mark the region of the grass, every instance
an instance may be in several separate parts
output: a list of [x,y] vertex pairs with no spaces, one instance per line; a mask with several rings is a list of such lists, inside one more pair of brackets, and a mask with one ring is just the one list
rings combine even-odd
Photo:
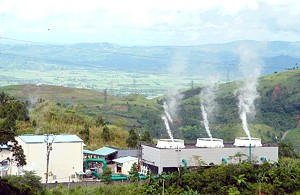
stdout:
[[[99,134],[102,129],[93,127],[94,122],[97,117],[103,117],[112,127],[117,128],[116,132],[133,127],[143,127],[144,123],[151,120],[151,118],[158,117],[156,121],[149,122],[147,126],[153,126],[153,131],[158,130],[162,131],[156,134],[162,136],[165,131],[163,124],[160,120],[160,116],[162,113],[162,107],[158,102],[161,98],[148,99],[139,94],[132,94],[120,97],[111,96],[107,96],[107,100],[105,103],[105,97],[102,92],[85,89],[61,87],[62,86],[44,85],[39,86],[33,85],[16,85],[1,87],[0,91],[4,91],[14,96],[18,99],[28,100],[34,103],[40,98],[53,102],[51,105],[39,108],[35,108],[37,112],[32,115],[32,120],[35,119],[40,124],[45,124],[42,127],[44,131],[51,130],[52,127],[64,129],[65,133],[77,133],[84,128],[84,123],[92,124],[93,136],[98,139]],[[237,88],[240,82],[231,82],[219,85],[218,97],[223,97],[228,103],[222,105],[224,108],[222,112],[222,116],[230,116],[225,118],[227,124],[211,124],[212,133],[214,137],[218,137],[230,141],[239,136],[244,137],[246,136],[241,126],[241,123],[238,117],[238,109],[234,100],[234,92]],[[300,89],[299,69],[289,71],[265,76],[260,79],[260,86],[258,87],[262,97],[266,99],[265,92],[271,92],[276,85],[282,85],[285,91],[294,93],[288,93],[288,98],[285,103],[296,105],[299,99]],[[186,108],[187,116],[187,120],[199,121],[200,116],[199,111],[199,88],[194,88],[194,90],[185,91],[187,97],[180,104]],[[262,124],[249,124],[251,136],[261,138],[263,142],[269,142],[280,139],[280,132],[272,127]],[[83,121],[81,124],[71,123],[67,125],[60,122],[49,120],[51,113],[60,117],[62,121],[71,120],[73,116],[79,121]],[[31,132],[36,131],[26,124],[19,124],[22,128],[22,132],[26,131]],[[102,144],[97,145],[96,141],[92,141],[91,147],[97,147]],[[201,126],[202,135],[206,135],[204,128]],[[126,146],[120,140],[120,147]],[[62,106],[57,108],[56,102]],[[126,134],[119,133],[118,135],[126,136]],[[123,106],[126,109],[118,109]],[[292,114],[298,114],[294,110]],[[45,120],[46,122],[40,121]]]
[[299,151],[300,145],[300,128],[297,128],[290,130],[286,136],[284,141],[292,143],[294,147],[298,149]]

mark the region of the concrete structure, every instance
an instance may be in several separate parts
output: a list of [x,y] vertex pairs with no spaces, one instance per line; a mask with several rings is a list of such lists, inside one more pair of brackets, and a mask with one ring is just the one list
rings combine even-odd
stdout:
[[12,169],[10,168],[12,165],[13,162],[9,160],[12,158],[12,152],[10,151],[11,147],[12,146],[8,144],[6,145],[0,145],[0,177],[7,175],[12,173]]
[[197,141],[196,145],[194,146],[198,147],[211,148],[220,147],[224,147],[223,141],[222,139],[212,138],[198,138]]
[[185,147],[184,142],[184,140],[180,139],[159,139],[157,142],[157,143],[156,147],[161,148],[183,148]]
[[136,163],[138,164],[138,158],[133,157],[129,156],[125,157],[123,157],[112,160],[116,163],[115,170],[116,173],[120,173],[125,175],[129,175],[129,172],[133,164]]
[[234,145],[237,146],[243,146],[241,147],[249,146],[251,144],[252,147],[260,147],[262,146],[261,141],[261,139],[257,138],[253,138],[249,139],[248,137],[238,137],[234,139],[236,140],[235,141]]
[[46,181],[47,149],[47,142],[49,143],[53,142],[51,147],[53,148],[50,153],[49,158],[48,182],[65,182],[69,181],[69,176],[71,181],[80,181],[83,173],[83,148],[84,144],[82,139],[75,135],[63,134],[65,135],[48,135],[48,142],[45,135],[22,135],[15,138],[22,147],[26,156],[27,165],[22,168],[25,170],[31,170],[35,171],[38,176],[42,177],[42,182]]
[[143,166],[147,167],[155,174],[165,172],[172,172],[178,170],[178,167],[184,167],[183,159],[187,160],[187,166],[199,166],[199,159],[207,164],[237,163],[239,161],[234,157],[237,153],[244,154],[243,160],[247,160],[250,153],[251,153],[251,160],[258,164],[262,163],[262,160],[265,160],[273,162],[278,162],[278,147],[251,147],[251,149],[248,147],[236,147],[233,145],[228,145],[223,148],[218,147],[216,148],[199,148],[191,145],[184,148],[175,149],[173,148],[158,148],[152,145],[142,145],[142,156]]

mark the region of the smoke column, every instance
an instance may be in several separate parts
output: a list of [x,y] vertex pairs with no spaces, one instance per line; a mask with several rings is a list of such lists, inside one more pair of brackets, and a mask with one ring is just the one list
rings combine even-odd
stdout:
[[169,122],[166,116],[163,115],[162,117],[162,121],[163,120],[167,130],[169,136],[172,142],[174,141],[173,137],[169,124]]
[[184,73],[187,65],[185,61],[185,57],[183,55],[177,54],[176,54],[173,59],[168,71],[173,77],[174,75],[176,79],[173,80],[177,82],[175,82],[173,87],[168,91],[167,92],[166,103],[165,101],[163,106],[164,110],[164,115],[162,116],[162,120],[163,120],[169,135],[170,138],[173,142],[173,137],[172,132],[170,128],[170,124],[173,124],[173,119],[177,117],[178,105],[178,104],[182,98],[183,97],[179,92],[178,84],[183,81],[182,76]]
[[170,113],[169,109],[170,111],[169,107],[165,101],[163,105],[163,106],[166,118],[167,118],[169,122],[173,123],[173,120],[170,114]]
[[204,122],[205,129],[210,139],[212,140],[212,136],[210,132],[209,125],[209,123],[206,110],[205,109],[202,100],[201,102],[201,109],[202,115]]
[[242,126],[249,140],[251,140],[251,137],[250,132],[248,126],[248,118],[252,119],[255,115],[255,101],[259,96],[258,92],[257,91],[258,79],[261,73],[262,63],[259,59],[259,58],[255,52],[247,47],[243,46],[242,45],[239,49],[240,57],[240,61],[239,68],[243,75],[243,83],[241,87],[239,88],[238,103],[240,117],[242,121]]
[[170,114],[170,108],[166,102],[165,101],[163,105],[164,111],[165,114],[162,117],[162,119],[164,122],[167,132],[169,136],[173,143],[174,140],[173,139],[172,131],[171,131],[169,123],[171,123],[172,125],[173,121],[173,120]]
[[213,119],[214,114],[212,114],[216,111],[217,105],[217,104],[215,101],[215,94],[217,89],[217,85],[209,84],[209,85],[201,90],[200,95],[200,106],[202,114],[204,125],[206,131],[210,139],[212,140],[212,136],[209,127],[209,121],[212,121]]

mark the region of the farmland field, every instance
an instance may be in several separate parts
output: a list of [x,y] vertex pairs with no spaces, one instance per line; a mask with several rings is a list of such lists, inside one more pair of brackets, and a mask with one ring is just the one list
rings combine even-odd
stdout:
[[205,81],[196,75],[180,75],[163,73],[135,72],[127,72],[115,70],[107,71],[109,70],[93,69],[94,70],[55,69],[46,71],[22,69],[10,69],[2,68],[0,72],[0,86],[23,84],[43,84],[70,87],[91,89],[103,92],[106,88],[109,95],[122,96],[134,93],[143,95],[148,98],[151,98],[164,95],[168,89],[174,88],[175,86],[179,89],[185,89],[189,88],[193,85],[199,85]]

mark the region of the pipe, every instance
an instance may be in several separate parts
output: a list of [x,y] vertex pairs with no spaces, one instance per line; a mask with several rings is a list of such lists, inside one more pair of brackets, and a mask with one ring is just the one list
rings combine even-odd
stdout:
[[187,170],[187,160],[186,159],[182,159],[182,161],[184,165],[184,169]]
[[[101,162],[103,164],[102,168],[103,172],[105,171],[107,164],[105,160],[104,159],[94,158],[89,158],[84,162],[85,168],[86,171],[89,167],[88,166],[89,161],[90,162]],[[93,171],[92,172],[99,180],[101,176],[101,174],[100,176],[97,172]]]
[[224,165],[227,165],[228,160],[226,160],[228,159],[224,157],[221,159]]
[[249,160],[248,158],[249,164],[251,162],[252,158],[252,153],[251,149],[252,147],[250,142],[249,147]]
[[261,157],[260,159],[263,163],[267,161],[265,157]]

